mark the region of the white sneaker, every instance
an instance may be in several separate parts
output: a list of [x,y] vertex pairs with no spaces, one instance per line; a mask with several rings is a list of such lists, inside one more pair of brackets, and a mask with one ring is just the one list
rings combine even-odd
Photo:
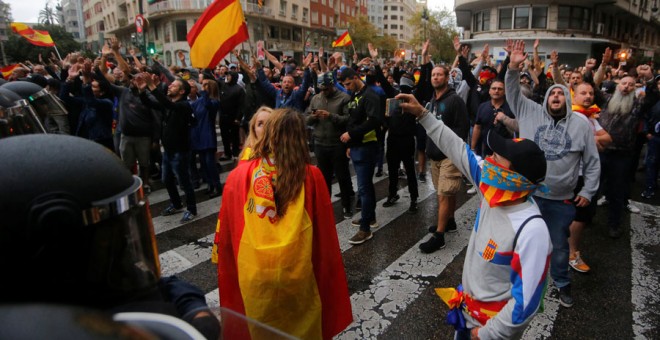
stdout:
[[478,189],[475,186],[471,187],[471,188],[467,190],[467,194],[473,195],[471,194],[476,194],[477,190]]
[[600,196],[602,197],[597,200],[597,206],[604,206],[608,204],[609,203],[606,197],[604,196]]
[[637,206],[633,205],[631,200],[628,200],[627,209],[628,209],[630,213],[634,213],[636,214],[641,212],[641,211]]

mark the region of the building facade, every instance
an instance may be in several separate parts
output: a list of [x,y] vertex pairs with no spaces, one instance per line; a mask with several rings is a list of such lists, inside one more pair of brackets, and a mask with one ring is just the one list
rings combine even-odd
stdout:
[[383,5],[383,30],[385,35],[389,35],[396,39],[399,48],[406,49],[410,49],[411,47],[409,41],[413,38],[414,32],[408,21],[413,15],[417,9],[417,4],[415,0],[384,0]]
[[121,1],[119,0],[82,0],[82,6],[85,37],[86,49],[90,50],[95,53],[100,51],[105,40],[111,36],[106,36],[106,29],[103,14],[103,1]]
[[660,50],[660,28],[657,4],[658,0],[616,0],[610,1],[586,0],[578,2],[564,1],[536,1],[524,4],[516,1],[480,0],[455,0],[455,9],[458,25],[464,29],[462,42],[471,43],[473,51],[480,51],[486,43],[498,47],[490,49],[496,61],[505,57],[502,47],[507,39],[525,39],[530,50],[535,39],[540,38],[539,52],[542,57],[547,57],[552,50],[558,50],[561,63],[576,66],[582,65],[587,57],[594,57],[599,59],[606,47],[614,49],[631,49],[635,53],[642,53],[648,57],[656,56],[656,61]]
[[85,28],[83,24],[83,19],[82,0],[63,0],[61,3],[62,12],[61,10],[62,21],[61,24],[63,24],[66,31],[72,34],[73,38],[77,41],[82,43],[86,41],[85,36]]

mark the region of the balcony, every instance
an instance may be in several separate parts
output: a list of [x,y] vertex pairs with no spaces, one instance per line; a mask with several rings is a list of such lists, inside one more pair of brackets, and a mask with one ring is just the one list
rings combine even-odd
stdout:
[[155,3],[148,6],[148,12],[149,16],[157,16],[165,14],[176,11],[177,12],[200,12],[206,9],[214,0],[171,0],[169,1],[164,1]]
[[241,1],[240,2],[245,14],[252,14],[257,15],[261,14],[263,15],[272,16],[272,9],[264,6],[260,10],[257,4],[253,3],[248,3],[247,1],[243,0]]

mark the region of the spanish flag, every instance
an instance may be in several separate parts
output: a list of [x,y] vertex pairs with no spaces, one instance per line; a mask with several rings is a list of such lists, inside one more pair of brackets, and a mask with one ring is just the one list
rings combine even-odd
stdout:
[[4,79],[8,79],[11,75],[14,70],[15,69],[20,66],[18,64],[15,64],[6,66],[0,68],[0,72],[2,72],[2,75]]
[[332,43],[332,47],[339,47],[348,46],[352,45],[352,40],[348,32],[349,31],[346,31],[336,40]]
[[202,68],[214,68],[222,59],[226,55],[231,52],[233,48],[249,38],[248,31],[241,5],[238,0],[215,0],[205,11],[187,34],[187,40],[191,49],[190,54],[191,63],[193,67]]
[[27,39],[31,44],[38,46],[46,47],[50,47],[55,46],[55,44],[50,36],[49,32],[41,30],[35,30],[23,23],[17,23],[15,22],[11,24],[12,31],[16,33]]
[[[330,339],[343,330],[352,322],[352,313],[346,278],[335,225],[333,209],[325,180],[319,169],[308,165],[303,186],[297,198],[290,203],[284,216],[276,216],[273,185],[277,177],[277,168],[269,157],[244,162],[232,171],[226,181],[223,196],[231,199],[223,200],[220,210],[215,242],[218,246],[218,282],[221,307],[229,309],[300,339]],[[232,322],[223,324],[223,339],[261,339],[267,337],[260,328],[250,324]]]

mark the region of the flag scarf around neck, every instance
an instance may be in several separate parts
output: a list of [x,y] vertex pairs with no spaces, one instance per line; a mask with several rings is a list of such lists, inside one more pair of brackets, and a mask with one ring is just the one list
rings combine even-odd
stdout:
[[5,66],[1,68],[0,67],[0,72],[2,72],[2,76],[6,79],[10,77],[14,70],[20,66],[17,64],[13,64],[11,65]]
[[485,199],[491,207],[499,206],[503,203],[513,201],[522,197],[529,195],[538,189],[546,190],[544,185],[536,185],[520,174],[511,170],[505,168],[495,162],[492,157],[488,157],[484,160],[481,175],[481,179],[479,187]]
[[352,45],[352,40],[348,32],[349,31],[346,31],[336,40],[332,43],[332,47],[339,47],[348,46]]
[[248,31],[241,4],[238,0],[216,0],[210,5],[196,22],[187,35],[187,40],[190,47],[190,58],[192,66],[198,68],[213,68],[229,53],[239,44],[243,42],[249,38]]
[[32,44],[38,46],[47,47],[51,47],[56,46],[49,33],[49,32],[42,30],[35,30],[23,23],[11,23],[12,31],[18,34],[28,40]]
[[[290,203],[284,216],[277,217],[272,184],[277,182],[277,168],[271,159],[263,158],[244,162],[231,172],[224,189],[215,242],[218,246],[218,281],[221,306],[230,309],[301,339],[329,339],[343,330],[352,322],[352,314],[345,273],[335,226],[333,209],[324,179],[319,169],[308,165],[303,187],[298,197]],[[241,324],[223,325],[224,339],[258,339],[266,337],[257,327]]]
[[591,118],[593,115],[601,112],[601,109],[595,104],[589,107],[585,107],[580,105],[572,104],[572,111],[574,112],[578,112],[584,114],[587,118]]

